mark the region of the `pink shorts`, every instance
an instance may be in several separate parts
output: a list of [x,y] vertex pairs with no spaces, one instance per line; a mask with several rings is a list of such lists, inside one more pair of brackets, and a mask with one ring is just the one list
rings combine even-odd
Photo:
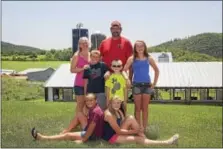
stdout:
[[108,142],[111,144],[114,144],[116,141],[118,137],[117,133],[116,135],[115,133],[109,140]]

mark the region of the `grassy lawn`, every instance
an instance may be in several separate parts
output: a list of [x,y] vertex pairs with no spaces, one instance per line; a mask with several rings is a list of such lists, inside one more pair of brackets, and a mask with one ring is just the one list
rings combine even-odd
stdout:
[[21,71],[29,68],[45,68],[50,67],[57,68],[61,64],[65,63],[69,63],[69,61],[4,61],[0,62],[2,63],[2,69],[13,69],[17,71]]
[[[110,145],[104,141],[90,142],[85,144],[77,145],[71,141],[63,141],[59,142],[55,141],[33,141],[33,140],[30,134],[30,129],[34,126],[41,132],[50,135],[58,133],[66,127],[67,127],[74,113],[74,102],[45,102],[43,100],[27,101],[2,101],[2,130],[1,128],[2,136],[2,147],[17,148],[34,148],[48,147],[63,148],[86,147],[108,148],[115,147],[145,147],[145,146],[133,144],[115,145]],[[160,139],[165,139],[176,133],[180,133],[180,138],[178,147],[182,148],[191,147],[202,148],[215,147],[222,148],[222,107],[218,106],[176,105],[151,104],[149,114],[150,112],[149,122],[151,126],[155,126],[159,128],[158,134]],[[133,114],[133,104],[128,104],[128,113]],[[169,146],[173,148],[177,146]]]

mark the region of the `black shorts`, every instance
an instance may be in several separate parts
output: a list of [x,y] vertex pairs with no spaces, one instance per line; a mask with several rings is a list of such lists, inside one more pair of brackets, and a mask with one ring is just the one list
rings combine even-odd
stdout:
[[84,87],[76,86],[74,86],[74,91],[75,95],[84,95]]

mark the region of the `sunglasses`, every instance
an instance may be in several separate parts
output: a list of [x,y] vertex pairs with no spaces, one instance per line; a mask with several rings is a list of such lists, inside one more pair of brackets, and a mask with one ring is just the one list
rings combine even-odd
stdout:
[[116,68],[120,68],[122,66],[120,65],[112,65],[112,67]]

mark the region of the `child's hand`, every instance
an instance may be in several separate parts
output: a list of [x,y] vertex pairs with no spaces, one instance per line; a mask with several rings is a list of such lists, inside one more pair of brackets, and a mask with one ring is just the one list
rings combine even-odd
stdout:
[[84,65],[83,68],[85,70],[91,67],[88,65]]
[[107,71],[104,76],[105,80],[107,80],[110,76],[111,75],[110,71]]
[[127,88],[131,88],[132,86],[131,82],[128,78],[126,81]]

